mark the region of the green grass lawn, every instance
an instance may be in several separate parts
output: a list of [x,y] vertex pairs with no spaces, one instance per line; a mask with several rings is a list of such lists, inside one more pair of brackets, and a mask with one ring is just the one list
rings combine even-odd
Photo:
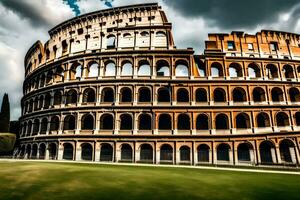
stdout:
[[64,163],[12,162],[0,161],[0,199],[7,200],[27,200],[31,199],[42,200],[68,199],[77,200],[85,199],[90,200],[94,199],[129,200],[142,199],[140,200],[155,199],[180,199],[189,200],[193,199],[248,200],[266,200],[270,199],[275,200],[288,200],[299,199],[300,185],[300,175],[294,175],[239,172],[199,169],[149,167],[98,165],[86,164]]

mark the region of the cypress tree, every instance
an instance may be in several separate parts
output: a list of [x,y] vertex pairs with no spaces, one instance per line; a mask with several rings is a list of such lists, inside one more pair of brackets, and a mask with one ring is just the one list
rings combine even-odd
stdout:
[[0,123],[0,132],[9,132],[10,116],[10,107],[8,95],[6,92],[3,97],[2,106],[1,106]]

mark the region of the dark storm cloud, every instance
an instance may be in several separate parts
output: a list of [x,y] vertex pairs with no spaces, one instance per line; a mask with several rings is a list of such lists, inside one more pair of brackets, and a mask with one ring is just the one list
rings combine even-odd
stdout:
[[22,18],[28,19],[30,23],[34,26],[50,26],[51,24],[43,15],[43,11],[32,5],[35,3],[29,1],[21,0],[0,0],[0,2],[6,9],[10,10],[18,15]]
[[296,5],[300,3],[300,0],[232,0],[163,0],[167,5],[173,8],[180,13],[187,17],[197,17],[201,16],[208,19],[213,21],[215,26],[223,28],[254,27],[259,24],[266,23],[270,23],[276,21],[278,18],[278,14],[284,12],[288,11]]

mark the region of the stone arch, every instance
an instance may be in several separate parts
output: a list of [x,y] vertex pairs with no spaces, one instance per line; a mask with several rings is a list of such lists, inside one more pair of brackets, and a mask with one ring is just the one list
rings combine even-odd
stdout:
[[154,156],[153,155],[153,147],[149,144],[141,144],[140,147],[140,161],[147,162],[151,162],[152,164]]
[[199,114],[196,119],[196,129],[199,130],[208,130],[209,128],[209,120],[207,115],[205,114]]
[[238,129],[247,129],[251,128],[250,125],[250,118],[248,114],[244,113],[240,113],[236,116],[235,121],[237,130]]
[[176,60],[175,67],[176,65],[175,70],[175,76],[178,77],[188,77],[189,75],[189,69],[187,61],[183,60],[178,60],[177,62]]
[[214,102],[226,102],[226,93],[224,89],[220,88],[216,88],[213,93]]
[[98,77],[99,69],[99,64],[97,62],[93,61],[92,61],[88,63],[88,69],[87,67],[88,73],[88,77]]
[[31,158],[32,159],[37,159],[38,147],[38,146],[36,143],[32,145]]
[[296,155],[294,142],[288,139],[285,139],[280,142],[279,146],[281,161],[285,162],[286,163],[293,163]]
[[167,144],[163,144],[160,148],[160,161],[163,162],[173,162],[173,147],[171,145]]
[[229,125],[228,116],[226,114],[220,113],[222,114],[218,114],[215,119],[215,126],[218,131],[218,129],[220,130],[224,130],[229,129]]
[[272,79],[275,78],[279,78],[278,72],[278,68],[273,64],[268,64],[266,65],[267,73],[268,78]]
[[295,122],[297,126],[300,126],[300,112],[296,112],[295,115]]
[[157,73],[157,76],[170,76],[170,69],[169,65],[170,66],[168,62],[165,60],[160,60],[158,61],[157,61],[156,65],[157,65],[156,69]]
[[77,91],[74,89],[70,89],[66,94],[66,104],[76,104],[77,102]]
[[255,87],[253,90],[253,101],[256,102],[262,102],[266,101],[266,97],[265,90],[263,88],[259,87]]
[[198,88],[196,91],[196,102],[208,102],[207,92],[206,89],[202,88]]
[[120,94],[120,98],[121,102],[132,102],[133,96],[132,91],[129,87],[125,87],[121,89]]
[[191,153],[190,147],[189,147],[185,145],[183,146],[181,146],[179,150],[180,154],[180,161],[189,162],[191,161],[191,157],[190,153],[191,155],[190,151]]
[[218,62],[213,62],[211,65],[211,76],[214,77],[223,77],[224,75],[223,68],[222,64],[221,64]]
[[40,120],[38,119],[34,119],[33,126],[32,135],[37,135],[39,133],[40,127]]
[[138,123],[139,130],[151,130],[152,128],[152,119],[151,115],[143,113],[144,114],[140,114],[139,117],[139,121],[138,119],[139,125]]
[[160,114],[159,117],[158,121],[159,121],[158,129],[161,130],[171,130],[172,128],[172,119],[170,115],[168,114]]
[[102,102],[107,102],[111,103],[115,101],[114,89],[109,87],[106,88],[105,87],[102,91],[102,95],[101,93],[102,98]]
[[275,148],[274,144],[270,141],[264,141],[259,144],[260,155],[261,163],[264,164],[273,164],[276,160]]
[[248,66],[248,77],[253,78],[260,78],[261,76],[261,70],[259,66],[255,63],[250,63]]
[[113,161],[113,149],[112,145],[107,143],[103,143],[102,145],[101,143],[100,157],[100,161],[109,162]]
[[230,160],[230,150],[231,150],[230,146],[226,143],[222,143],[218,145],[217,148],[217,160],[220,161],[225,161],[229,162]]
[[293,102],[299,102],[300,100],[300,96],[299,89],[294,87],[293,87],[289,89],[289,93],[290,101]]
[[276,115],[276,123],[278,127],[282,127],[289,126],[290,124],[288,115],[284,112],[278,112]]
[[63,146],[64,150],[63,148],[63,160],[73,160],[74,148],[72,144],[70,143],[64,143]]
[[184,88],[181,88],[177,90],[177,102],[189,102],[189,92],[188,90]]
[[151,68],[149,62],[147,60],[143,60],[139,62],[138,75],[139,76],[151,76]]
[[58,131],[59,129],[59,127],[60,121],[58,116],[52,116],[50,122],[50,131]]
[[245,102],[247,101],[247,97],[246,93],[244,89],[240,87],[235,87],[237,88],[234,88],[232,92],[233,100],[235,102]]
[[75,130],[76,128],[76,120],[74,115],[67,115],[64,119],[64,130]]
[[126,144],[122,144],[121,149],[121,160],[123,161],[132,162],[133,160],[133,150],[131,146],[131,145],[124,143]]
[[240,143],[237,148],[238,161],[241,162],[248,162],[252,161],[251,156],[252,153],[253,155],[253,145],[252,147],[251,143],[245,142],[244,143]]
[[187,114],[179,114],[177,118],[177,129],[180,130],[190,130],[191,128],[191,123],[190,116]]
[[292,66],[287,64],[288,65],[284,65],[283,68],[284,77],[287,79],[291,79],[295,77],[294,72],[294,70]]
[[209,162],[210,148],[207,144],[200,144],[197,148],[197,156],[198,162]]
[[133,66],[131,62],[127,60],[122,62],[121,72],[121,76],[132,76],[133,74]]
[[94,116],[91,114],[86,114],[82,116],[81,123],[81,129],[84,130],[93,130],[94,128]]
[[120,130],[132,130],[133,128],[133,124],[132,115],[128,114],[122,114],[120,117],[120,121],[121,125],[120,126]]
[[147,87],[142,87],[137,91],[139,91],[138,94],[139,95],[138,100],[140,102],[151,102],[151,98],[152,100],[151,95],[152,97],[151,90]]
[[270,118],[268,114],[264,112],[262,112],[258,114],[257,113],[256,120],[257,127],[261,128],[264,127],[269,127],[271,126],[270,122]]
[[160,88],[158,90],[158,102],[171,102],[171,92],[170,88],[164,87]]
[[272,88],[271,93],[272,97],[272,101],[275,102],[280,102],[284,101],[284,98],[282,89],[277,87],[273,87],[275,88]]
[[96,102],[96,93],[94,89],[92,88],[86,88],[83,92],[83,103],[91,103]]
[[39,146],[39,150],[38,148],[39,154],[39,159],[45,159],[46,147],[47,146],[43,143],[42,142]]
[[114,116],[111,114],[105,113],[107,114],[103,114],[100,119],[100,129],[103,130],[113,130],[114,128]]
[[57,144],[55,143],[50,143],[48,146],[49,155],[49,159],[52,160],[56,160],[57,158]]
[[114,62],[110,60],[109,62],[108,60],[105,64],[104,75],[107,76],[116,76],[116,66],[115,62]]
[[89,143],[84,143],[82,144],[81,145],[81,160],[92,161],[93,159],[93,146]]
[[229,66],[229,76],[233,78],[242,77],[243,75],[243,71],[241,65],[238,63],[231,63]]

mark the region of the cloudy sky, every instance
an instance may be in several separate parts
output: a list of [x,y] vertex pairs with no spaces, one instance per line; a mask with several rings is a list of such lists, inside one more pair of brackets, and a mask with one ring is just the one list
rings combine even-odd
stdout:
[[[300,0],[114,0],[112,3],[114,7],[131,4],[142,3],[159,2],[166,12],[169,19],[173,24],[173,29],[175,40],[177,47],[182,48],[193,47],[199,55],[203,50],[204,41],[210,32],[230,32],[233,30],[254,33],[262,29],[269,29],[300,33]],[[44,42],[48,40],[48,30],[59,23],[73,17],[78,13],[82,14],[93,11],[107,8],[102,0],[0,0],[0,88],[1,102],[4,92],[9,93],[12,114],[12,119],[18,119],[20,116],[20,101],[22,94],[22,85],[24,74],[23,58],[30,46],[37,40]]]

